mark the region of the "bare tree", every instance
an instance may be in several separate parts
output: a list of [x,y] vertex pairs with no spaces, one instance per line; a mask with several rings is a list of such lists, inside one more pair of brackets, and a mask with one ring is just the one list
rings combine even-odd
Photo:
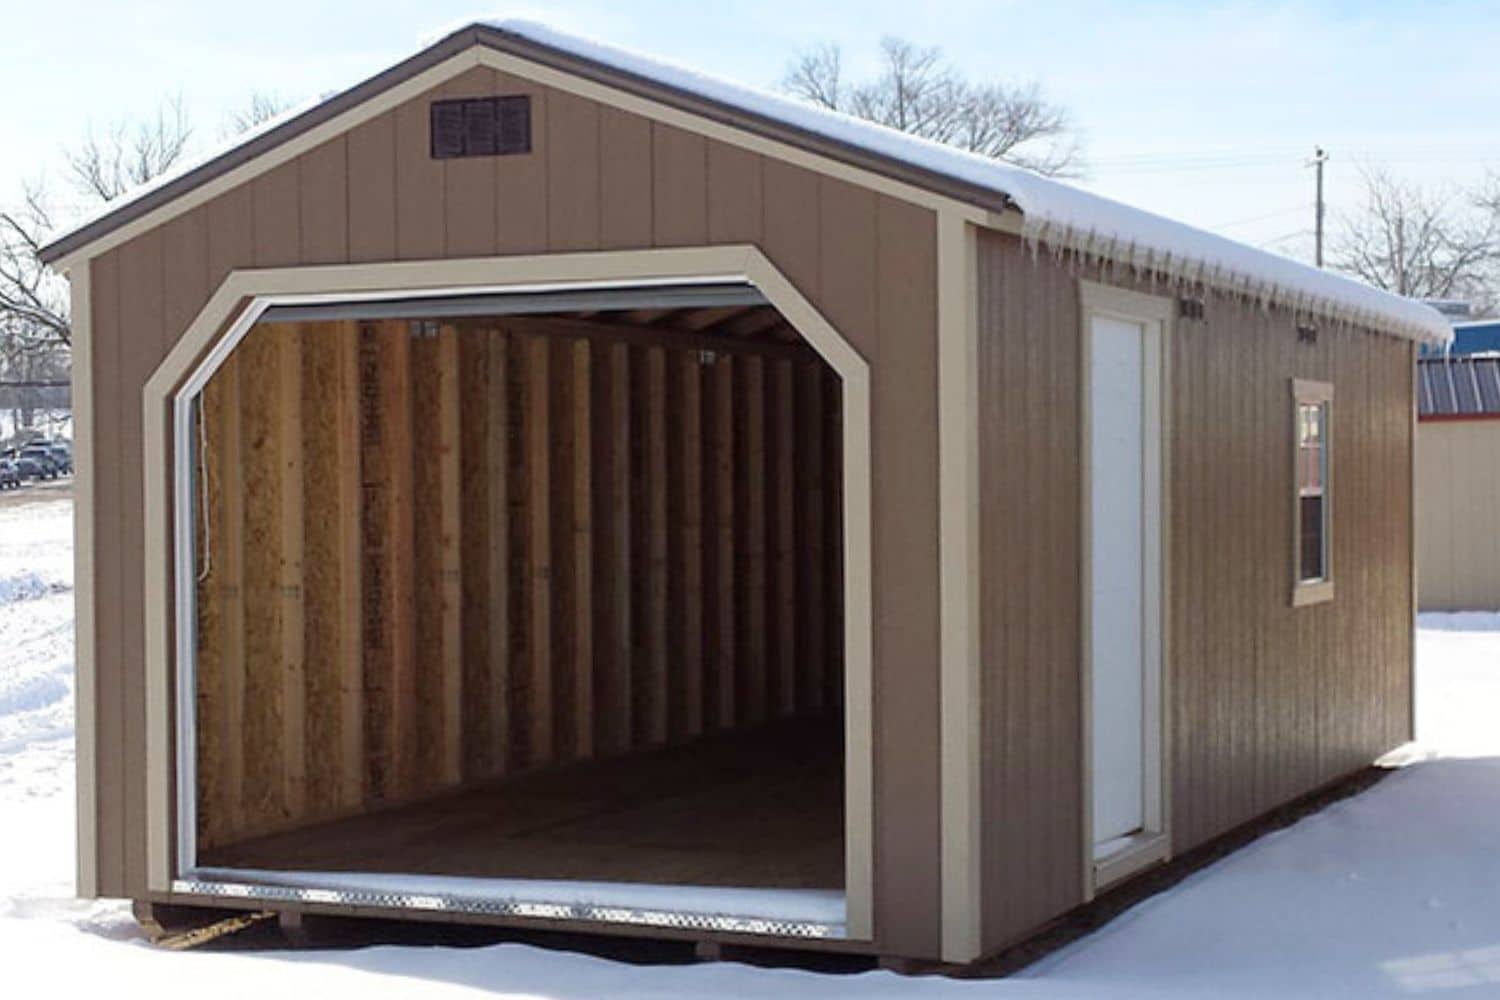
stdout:
[[[44,185],[36,183],[27,186],[18,204],[0,211],[0,377],[32,379],[64,362],[71,342],[68,296],[65,283],[42,264],[38,252],[58,226]],[[153,117],[138,123],[117,122],[101,134],[90,130],[79,145],[65,151],[68,177],[91,204],[107,201],[170,170],[185,152],[191,133],[180,98],[164,100]]]
[[99,138],[90,126],[81,145],[64,152],[74,184],[86,195],[108,201],[163,174],[176,164],[186,150],[192,132],[180,95],[162,101],[153,117],[133,124],[118,120]]
[[279,94],[268,92],[256,92],[251,94],[243,106],[230,112],[221,130],[224,137],[229,138],[251,130],[279,116],[292,107],[295,102]]
[[1052,175],[1077,175],[1083,168],[1083,154],[1067,110],[1045,98],[1038,84],[971,83],[944,60],[938,48],[922,48],[902,39],[887,37],[881,41],[881,68],[876,78],[853,84],[844,79],[841,49],[826,44],[805,52],[791,61],[781,82],[784,90],[815,104],[870,120],[899,130]]
[[1362,170],[1366,199],[1356,212],[1339,217],[1329,257],[1332,266],[1379,288],[1408,297],[1422,299],[1463,298],[1486,307],[1494,302],[1496,270],[1500,262],[1500,183],[1492,180],[1489,192],[1471,193],[1429,190],[1380,170]]
[[0,349],[9,352],[36,352],[70,344],[67,297],[60,281],[41,264],[38,254],[47,234],[53,230],[52,217],[40,186],[26,187],[22,203],[16,209],[0,211]]

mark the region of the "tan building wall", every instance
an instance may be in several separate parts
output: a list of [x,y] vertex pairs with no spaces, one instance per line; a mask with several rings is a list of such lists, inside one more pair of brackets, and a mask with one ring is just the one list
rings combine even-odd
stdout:
[[1500,610],[1500,419],[1474,420],[1424,420],[1418,423],[1416,458],[1418,594],[1422,611]]
[[[1409,737],[1412,613],[1411,502],[1406,471],[1411,452],[1412,347],[1402,339],[1325,326],[1314,345],[1301,345],[1291,315],[1208,294],[1205,321],[1175,320],[1170,337],[1168,605],[1168,776],[1172,850],[1178,854],[1367,763]],[[1014,237],[980,235],[980,381],[982,589],[984,944],[993,949],[1083,900],[1083,796],[1080,541],[1080,278],[1102,276],[1025,250]],[[1337,596],[1329,603],[1292,608],[1292,416],[1290,382],[1295,377],[1333,382],[1333,563]]]
[[[141,388],[216,287],[235,268],[714,244],[755,243],[868,360],[872,370],[875,747],[875,922],[883,951],[936,955],[939,926],[938,832],[936,215],[928,209],[480,66],[92,260],[95,444],[102,457],[95,482],[98,793],[96,832],[101,893],[144,897],[147,876],[143,603],[140,579],[143,534]],[[530,156],[438,162],[428,158],[427,104],[436,97],[493,93],[532,93],[535,152]]]

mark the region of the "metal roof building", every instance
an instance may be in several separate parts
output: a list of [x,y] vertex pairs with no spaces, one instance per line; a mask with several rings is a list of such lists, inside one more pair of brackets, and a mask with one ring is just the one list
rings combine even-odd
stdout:
[[1500,494],[1500,354],[1420,358],[1417,368],[1418,433],[1416,441],[1419,605],[1422,610],[1484,610],[1500,608],[1500,540],[1495,513]]

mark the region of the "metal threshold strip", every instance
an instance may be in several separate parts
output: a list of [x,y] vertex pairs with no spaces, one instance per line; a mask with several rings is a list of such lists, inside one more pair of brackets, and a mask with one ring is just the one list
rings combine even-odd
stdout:
[[[587,893],[574,892],[575,899],[548,898],[544,886],[583,886],[579,883],[536,882],[537,890],[516,892],[519,880],[452,879],[324,873],[283,872],[204,867],[172,882],[173,894],[281,902],[523,918],[565,922],[600,923],[808,939],[841,939],[847,937],[845,921],[815,918],[807,905],[785,907],[785,913],[775,914],[774,896],[800,901],[818,895],[816,909],[827,909],[825,897],[836,894],[793,890],[703,890],[687,887],[610,884],[592,900]],[[720,902],[731,904],[736,893],[744,896],[744,912],[730,912],[730,906],[712,906],[715,894],[728,897]],[[674,892],[688,904],[696,893],[698,905],[677,908],[671,905]],[[638,901],[630,900],[631,890],[646,891]],[[836,893],[841,911],[843,893]]]
[[723,281],[713,283],[657,285],[642,282],[626,287],[576,288],[376,299],[360,299],[270,306],[258,320],[269,323],[396,319],[431,320],[450,318],[556,314],[586,311],[660,310],[766,305],[767,301],[760,291],[747,282]]

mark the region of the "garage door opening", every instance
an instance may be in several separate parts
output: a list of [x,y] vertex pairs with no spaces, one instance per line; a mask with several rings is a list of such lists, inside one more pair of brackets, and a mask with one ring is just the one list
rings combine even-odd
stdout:
[[845,886],[843,442],[840,377],[750,285],[732,285],[285,306],[269,309],[206,380],[194,406],[191,866],[198,878],[376,892],[746,914],[838,923]]

